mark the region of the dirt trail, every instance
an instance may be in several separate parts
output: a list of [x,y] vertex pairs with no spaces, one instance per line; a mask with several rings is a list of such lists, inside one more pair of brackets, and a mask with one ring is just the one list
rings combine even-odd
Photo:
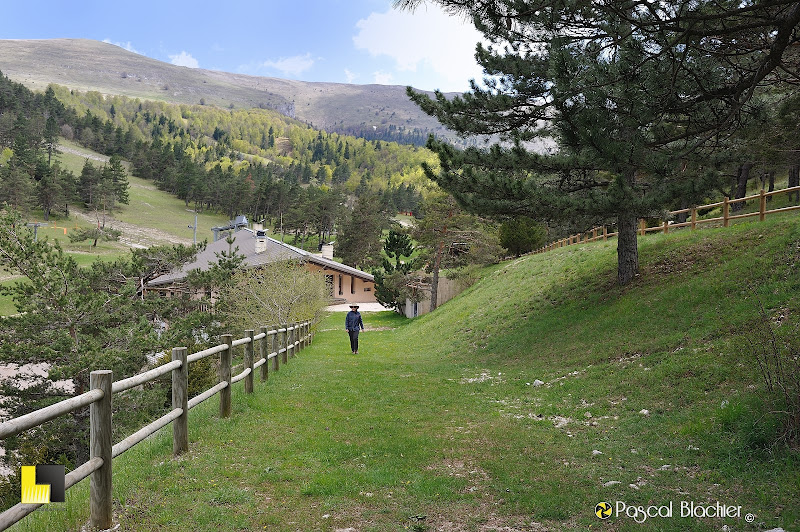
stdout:
[[58,150],[62,152],[71,154],[97,161],[100,161],[104,163],[108,161],[109,157],[96,154],[92,154],[77,150],[76,149],[61,145],[59,145]]
[[[192,245],[191,239],[181,238],[157,229],[150,228],[146,228],[114,219],[107,214],[105,218],[106,227],[110,227],[122,232],[120,242],[128,247],[144,249],[156,245],[177,244]],[[94,213],[87,213],[76,210],[72,210],[72,214],[92,224],[96,224],[98,220]]]

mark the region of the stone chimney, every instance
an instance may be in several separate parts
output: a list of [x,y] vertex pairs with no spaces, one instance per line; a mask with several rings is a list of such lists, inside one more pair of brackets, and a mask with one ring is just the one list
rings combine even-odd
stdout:
[[329,243],[331,244],[323,244],[321,247],[321,253],[323,258],[331,259],[332,261],[334,252],[334,247],[333,243]]
[[256,243],[255,244],[255,251],[257,254],[264,253],[267,247],[267,240],[266,231],[262,229],[257,229],[255,232]]

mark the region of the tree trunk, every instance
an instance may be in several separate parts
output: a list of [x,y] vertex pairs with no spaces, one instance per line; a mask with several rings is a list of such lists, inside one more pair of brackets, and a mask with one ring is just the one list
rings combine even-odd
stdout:
[[[775,171],[770,171],[768,177],[768,192],[773,192],[775,188]],[[768,202],[771,202],[773,197],[769,196],[767,199]]]
[[430,307],[430,311],[432,312],[437,308],[438,298],[438,291],[439,273],[444,245],[444,241],[440,241],[435,258],[432,275]]
[[[688,216],[688,212],[682,212],[677,214],[675,219],[676,223],[683,223],[687,222]],[[680,203],[680,210],[687,209],[689,206],[687,199],[682,199]]]
[[[789,170],[788,188],[800,185],[800,167],[796,165],[792,165]],[[789,201],[791,202],[795,194],[800,202],[800,192],[796,193],[789,193]]]
[[[741,165],[738,170],[737,177],[737,184],[734,198],[742,198],[746,196],[748,182],[750,177],[750,172],[754,163],[748,162]],[[731,205],[731,210],[736,211],[744,210],[745,202],[739,202]]]
[[619,213],[617,220],[618,240],[618,280],[619,284],[624,286],[631,282],[638,273],[639,266],[638,261],[637,224],[637,216],[631,212]]

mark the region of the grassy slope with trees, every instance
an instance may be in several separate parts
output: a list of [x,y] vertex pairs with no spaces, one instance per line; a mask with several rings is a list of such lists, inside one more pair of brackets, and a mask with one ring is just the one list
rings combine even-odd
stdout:
[[[800,224],[794,214],[732,227],[649,236],[641,240],[641,275],[624,288],[615,284],[615,242],[577,245],[504,263],[485,270],[482,280],[438,311],[410,322],[394,315],[366,314],[362,354],[350,357],[338,313],[318,326],[315,343],[248,398],[235,386],[232,418],[220,420],[213,399],[190,413],[190,454],[172,461],[170,433],[158,435],[115,462],[115,513],[124,528],[133,530],[260,529],[299,530],[354,527],[359,530],[464,530],[505,527],[557,530],[600,526],[593,507],[599,501],[646,505],[685,501],[739,505],[757,517],[752,525],[742,519],[651,519],[644,528],[664,530],[719,530],[724,523],[738,530],[797,529],[800,458],[780,437],[781,419],[773,413],[751,350],[768,348],[769,326],[781,337],[797,336]],[[26,520],[20,531],[51,527],[77,530],[88,516],[87,485],[69,491],[66,511],[42,513]],[[616,516],[606,525],[616,530],[642,530],[633,520]]]

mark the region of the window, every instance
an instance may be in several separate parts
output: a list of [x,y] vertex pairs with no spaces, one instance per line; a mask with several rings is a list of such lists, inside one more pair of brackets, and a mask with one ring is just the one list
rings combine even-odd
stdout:
[[351,294],[355,294],[356,293],[355,286],[356,280],[355,276],[351,276]]
[[334,280],[334,276],[332,275],[325,275],[325,279],[328,290],[332,298],[334,291],[333,293],[334,285],[333,287]]
[[339,295],[343,295],[343,277],[340,273],[338,276],[338,293]]

